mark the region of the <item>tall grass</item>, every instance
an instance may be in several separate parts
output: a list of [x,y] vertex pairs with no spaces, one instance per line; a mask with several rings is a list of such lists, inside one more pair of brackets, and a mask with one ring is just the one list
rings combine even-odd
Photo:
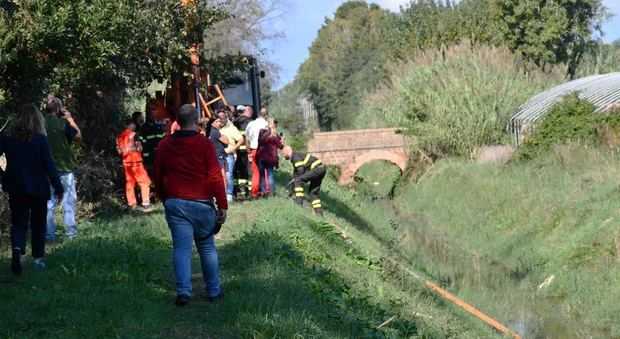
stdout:
[[[545,155],[529,161],[513,162],[503,166],[478,164],[454,158],[441,160],[414,184],[402,179],[393,200],[375,199],[376,194],[365,190],[349,191],[327,185],[326,207],[350,222],[353,238],[369,251],[384,248],[403,263],[408,263],[445,287],[522,334],[524,338],[572,339],[583,338],[620,338],[620,265],[620,153],[589,146],[569,145],[554,147]],[[371,178],[374,171],[365,170],[361,175]],[[375,167],[385,172],[383,163]]]
[[436,156],[451,155],[468,155],[480,145],[500,143],[505,139],[505,126],[511,114],[531,96],[560,81],[560,73],[524,72],[522,67],[508,50],[488,47],[474,47],[464,44],[444,51],[426,51],[408,61],[391,67],[392,76],[390,82],[366,98],[365,108],[355,122],[357,127],[379,127],[394,126],[407,127],[415,138],[419,147]]
[[[505,167],[472,164],[453,160],[441,161],[418,185],[405,188],[396,204],[405,227],[401,229],[401,240],[398,246],[407,257],[416,258],[418,264],[436,278],[449,284],[467,298],[480,301],[491,312],[512,323],[529,322],[528,329],[548,338],[620,337],[620,307],[617,302],[620,297],[620,269],[617,264],[620,259],[620,192],[618,184],[620,155],[590,147],[574,146],[556,146],[547,156],[528,162],[515,163]],[[538,288],[546,279],[553,279],[547,287]]]

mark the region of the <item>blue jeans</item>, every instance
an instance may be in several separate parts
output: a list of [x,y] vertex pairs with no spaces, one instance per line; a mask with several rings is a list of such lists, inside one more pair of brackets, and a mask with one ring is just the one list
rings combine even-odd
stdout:
[[[56,232],[55,211],[58,204],[61,203],[62,205],[64,215],[63,220],[66,227],[66,236],[71,239],[77,236],[78,231],[76,223],[77,198],[75,177],[73,173],[69,172],[70,173],[60,173],[60,180],[64,190],[63,200],[59,203],[53,194],[47,205],[47,230],[46,239],[52,241],[56,239]],[[52,187],[52,192],[54,192]]]
[[201,263],[204,283],[209,297],[217,297],[221,291],[219,276],[219,265],[217,252],[213,235],[207,238],[201,237],[212,232],[215,227],[216,212],[212,206],[200,202],[178,199],[167,199],[164,204],[166,219],[171,232],[173,243],[173,262],[175,273],[177,295],[192,296],[192,286],[191,282],[192,272],[192,242],[195,241]]
[[226,157],[226,161],[227,165],[226,169],[227,191],[227,195],[231,197],[234,193],[234,171],[236,159],[234,154],[228,154]]
[[260,179],[261,177],[260,183],[261,193],[270,193],[275,194],[276,190],[275,190],[274,167],[266,165],[262,160],[259,164],[260,174]]

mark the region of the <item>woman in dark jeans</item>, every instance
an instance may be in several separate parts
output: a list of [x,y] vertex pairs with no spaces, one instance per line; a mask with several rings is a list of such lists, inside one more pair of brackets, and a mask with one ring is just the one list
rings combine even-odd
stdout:
[[35,269],[44,269],[46,265],[44,261],[47,203],[51,195],[50,182],[54,189],[54,193],[60,202],[63,195],[63,190],[58,174],[51,156],[50,149],[46,136],[43,117],[36,107],[32,105],[22,105],[9,131],[0,137],[0,155],[5,154],[7,163],[6,171],[2,175],[2,187],[4,192],[8,193],[11,216],[11,238],[12,254],[11,269],[14,274],[18,275],[22,273],[21,260],[21,255],[25,253],[26,236],[29,226],[31,231],[31,243]]

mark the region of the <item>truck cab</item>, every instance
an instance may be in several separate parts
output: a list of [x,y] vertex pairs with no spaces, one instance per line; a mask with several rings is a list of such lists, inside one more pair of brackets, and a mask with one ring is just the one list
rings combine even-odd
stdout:
[[261,102],[260,79],[265,77],[265,73],[259,70],[257,60],[253,57],[247,56],[242,59],[241,66],[226,78],[218,82],[221,87],[227,102],[232,105],[236,106],[241,105],[253,107],[254,113],[257,114],[261,108]]

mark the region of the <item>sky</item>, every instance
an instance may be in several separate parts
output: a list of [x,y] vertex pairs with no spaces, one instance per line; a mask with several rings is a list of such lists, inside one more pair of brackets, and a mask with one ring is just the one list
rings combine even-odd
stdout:
[[[325,21],[325,17],[331,17],[336,10],[345,0],[287,0],[287,5],[281,16],[272,23],[276,29],[284,28],[285,37],[269,42],[266,47],[268,51],[268,58],[280,67],[280,78],[276,88],[281,87],[293,80],[298,68],[308,56],[308,50],[316,36],[318,31]],[[615,17],[611,18],[604,27],[606,41],[613,41],[620,38],[620,0],[603,0],[605,5]],[[375,0],[371,1],[391,10],[397,12],[400,5],[407,4],[411,0]]]

